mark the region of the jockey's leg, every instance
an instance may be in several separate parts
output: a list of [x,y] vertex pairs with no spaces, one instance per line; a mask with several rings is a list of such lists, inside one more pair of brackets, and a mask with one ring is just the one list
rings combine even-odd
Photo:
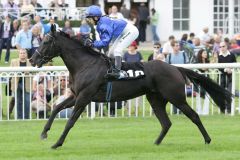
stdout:
[[122,60],[121,56],[122,56],[123,49],[127,48],[138,36],[139,34],[138,29],[133,25],[129,23],[125,28],[122,33],[114,42],[111,49],[110,50],[110,54],[113,54],[115,58],[115,69],[113,69],[111,73],[108,73],[106,77],[109,79],[120,79],[125,78],[128,76],[126,72],[121,70],[121,64]]

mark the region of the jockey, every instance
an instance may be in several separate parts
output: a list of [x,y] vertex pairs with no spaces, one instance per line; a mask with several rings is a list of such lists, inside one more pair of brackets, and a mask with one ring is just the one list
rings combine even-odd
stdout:
[[100,40],[95,40],[94,42],[90,41],[91,40],[86,41],[85,45],[90,47],[101,48],[108,46],[111,41],[113,42],[111,47],[109,50],[109,55],[114,55],[115,59],[115,68],[109,73],[107,73],[106,78],[111,79],[119,79],[128,77],[127,73],[126,72],[121,70],[121,65],[122,59],[123,49],[127,48],[134,40],[138,37],[139,33],[138,29],[132,24],[122,19],[113,19],[107,16],[102,16],[102,13],[100,7],[94,5],[87,7],[86,14],[86,18],[88,18],[93,21],[96,26],[96,29],[99,34]]

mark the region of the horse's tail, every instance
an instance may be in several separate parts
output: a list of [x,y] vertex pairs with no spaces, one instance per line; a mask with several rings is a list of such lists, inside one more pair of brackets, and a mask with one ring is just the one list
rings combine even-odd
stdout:
[[205,89],[209,94],[220,109],[223,113],[225,109],[225,106],[231,104],[232,99],[233,95],[227,90],[218,85],[218,84],[211,79],[203,75],[197,73],[191,70],[180,67],[177,67],[184,77],[185,78],[189,78],[191,82],[195,85],[199,85]]

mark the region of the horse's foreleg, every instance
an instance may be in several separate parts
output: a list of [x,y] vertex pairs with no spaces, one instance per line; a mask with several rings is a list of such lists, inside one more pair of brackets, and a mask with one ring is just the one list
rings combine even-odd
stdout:
[[74,125],[77,120],[83,111],[84,111],[85,107],[83,107],[79,108],[75,106],[71,117],[68,121],[62,134],[57,142],[51,147],[54,149],[59,148],[57,147],[62,146],[63,143],[67,135],[70,130]]
[[62,110],[66,108],[68,108],[72,107],[75,103],[75,98],[73,95],[69,97],[61,103],[56,106],[52,112],[52,113],[49,118],[41,134],[41,139],[46,139],[47,137],[47,133],[50,129],[53,122],[57,114]]
[[209,144],[211,141],[211,139],[208,134],[201,121],[198,115],[187,103],[186,101],[186,104],[182,105],[179,105],[178,108],[195,124],[196,124],[203,136],[206,144]]
[[91,100],[89,99],[91,98],[88,98],[92,96],[89,96],[89,94],[85,94],[88,95],[89,97],[84,96],[81,96],[79,95],[76,100],[74,107],[74,109],[71,116],[68,121],[62,134],[56,143],[56,144],[53,145],[52,148],[55,149],[62,145],[67,135],[71,128],[72,128],[79,117],[84,110],[87,104],[89,104]]
[[158,137],[155,142],[155,144],[159,145],[162,141],[166,135],[168,131],[171,126],[171,122],[166,112],[166,108],[167,100],[163,99],[161,95],[157,94],[147,94],[147,98],[149,101],[153,109],[156,116],[161,124],[162,128],[162,129],[159,136]]

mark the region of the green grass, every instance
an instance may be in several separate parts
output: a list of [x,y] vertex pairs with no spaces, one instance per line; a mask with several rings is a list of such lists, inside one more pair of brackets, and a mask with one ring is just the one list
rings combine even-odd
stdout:
[[55,151],[49,148],[54,144],[60,135],[64,127],[66,121],[56,121],[52,129],[49,133],[49,139],[42,141],[38,138],[45,122],[46,121],[20,121],[0,122],[0,160],[51,160],[55,159],[60,160],[78,160],[76,159],[87,160],[131,160],[155,160],[159,159],[170,160],[180,159],[189,160],[235,160],[240,159],[240,128],[239,126],[240,116],[229,117],[231,116],[218,115],[218,116],[201,117],[202,121],[211,137],[213,142],[209,145],[205,145],[202,137],[196,126],[190,120],[183,116],[170,116],[173,124],[168,134],[161,145],[157,146],[152,143],[158,135],[160,130],[159,124],[156,118],[148,118],[96,119],[92,120],[82,119],[78,121],[69,134],[63,146]]

